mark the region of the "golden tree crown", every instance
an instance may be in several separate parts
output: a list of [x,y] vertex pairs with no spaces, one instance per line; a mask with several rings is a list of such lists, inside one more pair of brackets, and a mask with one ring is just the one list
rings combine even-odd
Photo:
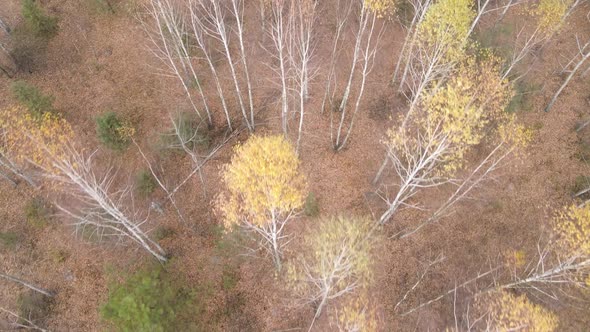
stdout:
[[0,131],[3,133],[5,142],[11,152],[18,161],[22,162],[28,160],[39,166],[49,170],[54,169],[54,162],[61,160],[66,160],[69,156],[67,149],[74,137],[74,133],[69,123],[60,116],[50,112],[45,113],[40,117],[34,117],[26,112],[23,108],[17,107],[12,107],[0,111]]
[[220,195],[217,200],[216,206],[222,217],[226,227],[230,228],[245,219],[258,226],[263,226],[272,221],[273,216],[278,218],[302,207],[304,203],[306,194],[306,179],[300,172],[300,162],[291,144],[282,136],[252,136],[242,145],[237,145],[230,163],[224,166],[221,173],[222,180],[228,191]]
[[542,33],[549,35],[555,32],[562,26],[564,18],[568,11],[574,0],[540,0],[537,6],[533,11],[533,14],[537,17],[538,27]]
[[529,301],[526,295],[516,296],[506,291],[502,291],[485,298],[487,302],[486,305],[490,313],[491,326],[494,331],[516,331],[514,330],[533,332],[551,332],[556,330],[558,325],[558,320],[555,314],[544,308]]
[[396,0],[364,0],[364,5],[368,10],[372,12],[380,18],[389,17],[393,15],[396,9]]
[[469,0],[441,0],[430,6],[423,20],[418,27],[418,41],[426,46],[442,45],[446,45],[446,51],[444,57],[445,61],[457,61],[462,59],[464,55],[465,41],[471,25],[475,16],[475,12],[472,8],[472,2]]
[[586,258],[590,257],[590,204],[586,204],[582,206],[573,205],[565,209],[557,217],[552,228],[557,236],[557,243],[560,254],[567,258],[573,255],[581,255]]

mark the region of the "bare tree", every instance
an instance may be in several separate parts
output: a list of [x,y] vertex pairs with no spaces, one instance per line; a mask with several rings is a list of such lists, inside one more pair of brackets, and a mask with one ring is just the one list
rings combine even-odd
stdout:
[[17,71],[17,66],[15,61],[13,57],[6,46],[0,41],[0,69],[6,76],[10,78],[14,77],[14,76]]
[[252,87],[249,74],[247,58],[245,49],[244,44],[244,24],[243,20],[244,10],[244,0],[231,0],[231,10],[234,17],[236,21],[236,32],[238,37],[241,61],[242,63],[247,85],[249,106],[250,114],[250,124],[253,130],[255,126],[254,114],[254,110],[252,92]]
[[67,205],[56,204],[59,210],[74,220],[77,231],[88,229],[101,238],[112,237],[131,240],[162,262],[167,260],[164,250],[143,231],[142,227],[150,217],[139,218],[139,212],[133,208],[130,185],[113,191],[113,185],[117,179],[116,173],[111,166],[102,176],[96,174],[93,163],[95,152],[88,155],[78,150],[73,142],[74,133],[66,121],[54,115],[44,116],[41,122],[36,121],[17,108],[13,108],[3,111],[0,126],[7,134],[7,140],[12,143],[11,148],[21,159],[35,166],[45,178],[59,186],[70,198]]
[[148,217],[141,218],[138,211],[131,211],[127,204],[130,197],[132,188],[128,186],[110,193],[110,190],[116,178],[116,173],[110,169],[101,177],[97,177],[93,171],[92,156],[85,157],[73,150],[69,160],[56,161],[54,166],[61,171],[57,174],[47,174],[49,178],[71,187],[71,196],[77,200],[80,206],[55,204],[59,210],[74,219],[74,224],[79,231],[89,230],[96,233],[99,238],[113,237],[130,239],[156,258],[161,262],[167,261],[166,254],[162,248],[154,241],[141,228],[148,221]]
[[547,112],[551,109],[558,98],[574,76],[583,65],[590,56],[590,49],[587,47],[590,45],[590,41],[583,45],[582,46],[576,37],[578,49],[578,53],[571,59],[568,65],[575,64],[571,70],[563,83],[552,98],[549,103],[545,109],[545,112]]
[[291,76],[292,75],[289,58],[292,53],[292,26],[294,17],[288,14],[291,12],[289,4],[286,0],[276,0],[271,3],[272,18],[268,31],[272,41],[274,49],[270,56],[278,63],[278,68],[273,69],[279,77],[281,93],[281,123],[283,134],[288,134],[289,114],[289,96]]
[[326,108],[326,103],[332,104],[334,100],[335,87],[333,86],[335,82],[335,69],[339,53],[343,47],[339,47],[344,29],[347,25],[347,22],[353,9],[354,1],[348,0],[338,0],[335,7],[337,11],[336,30],[333,39],[333,43],[326,81],[324,95],[322,101],[321,112],[324,112]]
[[179,80],[183,87],[184,91],[197,115],[201,118],[202,116],[194,96],[191,91],[191,86],[196,85],[205,109],[208,123],[212,125],[212,116],[204,93],[192,58],[190,40],[188,37],[188,30],[186,22],[180,10],[174,6],[173,0],[151,0],[147,11],[154,23],[149,23],[142,19],[142,23],[154,47],[150,50],[167,66],[167,71]]
[[10,281],[24,286],[34,291],[42,294],[46,296],[51,297],[55,296],[55,293],[46,289],[39,287],[17,277],[2,273],[0,273],[0,278],[3,278]]
[[15,318],[15,321],[10,325],[12,325],[18,329],[36,330],[42,332],[48,332],[49,330],[42,328],[37,325],[31,320],[25,317],[23,317],[14,312],[9,310],[2,307],[0,307],[0,311],[1,311]]
[[[200,0],[198,4],[200,8],[198,15],[202,16],[203,25],[205,28],[205,34],[222,44],[223,54],[227,61],[241,112],[247,127],[250,131],[254,131],[255,125],[251,120],[253,117],[252,108],[249,116],[245,106],[242,94],[242,90],[238,78],[238,71],[234,60],[234,56],[231,51],[230,40],[231,29],[226,22],[226,8],[223,7],[221,2],[217,0]],[[240,50],[243,62],[245,59],[242,37],[243,29],[241,26],[243,20],[239,19],[238,37],[241,45]],[[238,3],[232,1],[232,5],[237,5],[236,9],[233,13],[238,19],[242,15],[239,11]],[[252,89],[248,82],[248,90]],[[251,90],[249,94],[251,97]],[[249,78],[246,80],[249,82]]]
[[189,0],[188,4],[189,8],[192,31],[192,35],[197,43],[197,47],[201,50],[202,54],[208,65],[211,72],[224,113],[229,130],[233,130],[230,116],[226,100],[216,67],[215,66],[211,54],[204,36],[205,27],[200,14],[198,11],[198,6],[195,1],[199,0]]
[[424,17],[431,2],[430,0],[412,0],[407,2],[412,6],[413,16],[409,26],[405,27],[402,23],[402,27],[407,30],[407,34],[398,57],[398,60],[394,72],[392,82],[396,84],[400,70],[404,66],[404,71],[400,83],[400,91],[405,82],[405,78],[407,75],[407,67],[403,65],[408,62],[408,58],[413,52],[417,37],[418,31],[418,27],[424,18]]
[[[366,80],[373,67],[376,53],[383,28],[378,32],[376,40],[373,39],[376,27],[377,14],[372,8],[368,7],[364,1],[360,1],[359,26],[355,36],[355,45],[353,51],[353,58],[348,80],[343,92],[338,111],[340,115],[335,131],[331,123],[331,137],[334,150],[339,151],[344,148],[350,137],[363,95],[366,85]],[[361,77],[357,97],[349,117],[347,108],[354,79],[357,74],[357,66],[360,58],[362,65],[360,72]]]
[[295,73],[295,79],[299,101],[299,120],[296,150],[298,153],[300,147],[303,128],[305,109],[305,104],[309,96],[309,88],[310,82],[315,75],[315,71],[311,67],[310,63],[313,57],[314,53],[313,36],[314,38],[314,26],[316,19],[316,2],[312,0],[293,0],[291,10],[295,16],[293,27],[294,29],[293,35],[294,39],[293,49],[295,54],[291,54],[291,60]]

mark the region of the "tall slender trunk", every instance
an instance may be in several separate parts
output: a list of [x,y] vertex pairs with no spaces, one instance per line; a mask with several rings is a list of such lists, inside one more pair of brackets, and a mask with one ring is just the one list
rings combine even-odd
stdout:
[[[238,37],[241,55],[242,62],[244,69],[246,80],[248,93],[250,112],[250,124],[253,130],[255,129],[254,112],[251,81],[250,78],[246,56],[243,38],[243,22],[242,18],[243,10],[243,0],[237,0],[232,0],[232,4],[235,18],[236,18],[238,30]],[[240,5],[242,8],[241,12],[239,9]],[[238,7],[238,1],[241,3]]]
[[333,142],[333,146],[336,151],[340,150],[341,146],[340,138],[346,117],[346,108],[355,74],[359,56],[361,43],[367,26],[369,14],[363,2],[361,9],[359,24],[359,28],[357,32],[353,56],[350,72],[347,84],[339,107],[340,119],[336,134],[336,138]]
[[49,297],[54,297],[55,293],[46,289],[39,287],[36,286],[28,282],[16,277],[9,275],[1,273],[0,272],[0,277],[5,279],[22,285],[30,289],[40,293]]
[[[578,62],[574,68],[570,73],[564,82],[557,91],[547,106],[544,111],[547,112],[551,109],[558,98],[563,91],[569,83],[570,81],[579,69],[590,56],[590,51],[585,54],[584,53],[582,59]],[[586,47],[589,44],[586,44],[582,50],[583,51]]]

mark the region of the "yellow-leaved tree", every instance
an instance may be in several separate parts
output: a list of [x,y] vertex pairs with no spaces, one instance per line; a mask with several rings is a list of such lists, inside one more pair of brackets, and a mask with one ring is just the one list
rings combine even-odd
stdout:
[[372,278],[372,249],[376,241],[376,236],[369,236],[373,223],[367,218],[332,217],[318,222],[317,226],[305,234],[305,251],[289,267],[288,277],[291,288],[303,304],[313,304],[315,308],[315,318],[319,317],[327,303],[332,300],[354,292],[368,286]]
[[423,8],[419,17],[414,17],[415,27],[408,41],[404,45],[396,71],[396,78],[403,61],[404,65],[403,73],[400,80],[399,91],[407,96],[410,106],[410,114],[420,101],[448,78],[453,72],[456,65],[466,57],[466,48],[471,25],[476,15],[470,0],[440,0],[429,6]]
[[418,41],[422,46],[427,48],[444,47],[444,51],[443,59],[446,61],[457,61],[462,59],[464,55],[465,41],[468,36],[469,29],[476,14],[472,7],[471,1],[467,0],[440,0],[431,5],[426,14],[423,20],[418,27]]
[[573,255],[587,258],[590,258],[590,204],[586,204],[582,206],[572,205],[559,214],[554,224],[554,231],[557,236],[558,253],[565,257]]
[[337,312],[336,317],[331,319],[336,322],[339,332],[374,332],[378,331],[378,327],[375,309],[370,306],[366,293],[361,295],[347,301]]
[[564,21],[573,5],[580,1],[570,0],[540,0],[533,12],[537,19],[538,28],[543,35],[549,37],[562,27]]
[[[377,176],[376,181],[381,177],[381,173],[388,164],[397,176],[395,185],[398,189],[397,194],[384,193],[388,207],[379,220],[381,224],[387,222],[399,207],[403,205],[420,190],[446,184],[450,182],[465,165],[465,154],[474,146],[484,142],[495,142],[490,155],[483,159],[468,178],[469,182],[481,182],[498,164],[517,144],[515,135],[526,133],[504,111],[512,96],[512,87],[508,81],[500,77],[500,61],[494,56],[488,54],[477,60],[473,57],[467,57],[461,64],[454,75],[446,80],[432,95],[422,98],[416,110],[405,115],[398,125],[389,130],[384,143],[387,149],[387,156]],[[459,199],[465,196],[474,186],[464,183],[433,215],[435,219],[443,215],[445,211]],[[504,131],[509,128],[515,131],[511,137]]]
[[[588,285],[588,276],[590,272],[590,204],[585,204],[581,206],[574,205],[564,208],[556,217],[553,222],[552,237],[544,247],[539,247],[537,256],[526,264],[526,268],[513,276],[513,281],[500,287],[504,288],[525,288],[538,291],[540,295],[557,298],[559,294],[566,294],[572,290],[579,289],[586,289]],[[570,295],[570,299],[574,297],[575,293]]]
[[0,110],[0,130],[3,134],[10,152],[18,162],[31,164],[61,192],[71,195],[66,206],[56,202],[58,209],[73,220],[77,231],[90,232],[100,238],[105,236],[129,238],[162,262],[167,260],[163,249],[146,234],[140,227],[146,220],[134,220],[138,215],[137,211],[131,211],[125,196],[130,192],[129,188],[119,189],[114,195],[110,191],[115,179],[114,174],[111,170],[100,176],[95,172],[92,161],[93,154],[87,155],[75,144],[73,131],[70,125],[64,118],[49,112],[45,113],[39,118],[34,118],[23,110],[17,107]]
[[541,332],[551,332],[556,331],[558,324],[558,319],[553,313],[544,308],[529,301],[525,295],[517,296],[507,291],[501,291],[490,296],[485,296],[485,303],[481,304],[487,310],[488,314],[486,322],[486,331],[499,331],[503,332],[514,331]]
[[396,0],[364,0],[364,6],[366,7],[376,15],[381,18],[387,17],[391,17],[395,13],[396,7]]
[[287,236],[284,228],[287,223],[303,205],[306,197],[306,178],[300,173],[300,162],[291,144],[282,136],[252,136],[244,144],[236,146],[230,163],[224,166],[221,173],[221,178],[226,190],[218,196],[215,203],[216,209],[226,228],[230,230],[237,226],[242,226],[258,235],[260,240],[260,245],[267,250],[272,257],[277,270],[281,270],[281,253]]

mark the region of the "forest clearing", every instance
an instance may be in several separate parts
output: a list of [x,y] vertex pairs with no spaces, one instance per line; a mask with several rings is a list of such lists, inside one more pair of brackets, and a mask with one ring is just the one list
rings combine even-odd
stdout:
[[83,331],[584,331],[590,330],[590,77],[590,4],[584,0],[0,0],[0,330]]

